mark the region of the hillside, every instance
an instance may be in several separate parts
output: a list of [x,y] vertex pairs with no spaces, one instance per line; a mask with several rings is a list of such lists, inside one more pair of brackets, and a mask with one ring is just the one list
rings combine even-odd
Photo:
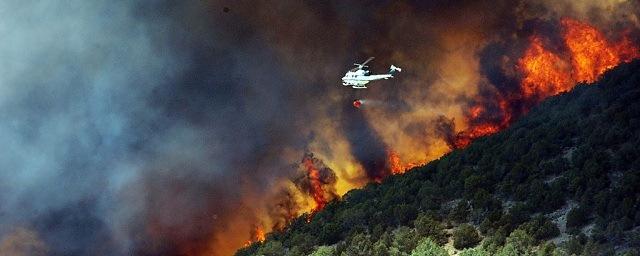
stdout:
[[380,184],[370,184],[363,188],[349,192],[342,199],[329,204],[307,222],[308,215],[299,217],[283,231],[269,234],[266,241],[239,250],[236,255],[530,255],[640,255],[640,131],[640,60],[617,67],[608,72],[596,84],[576,86],[572,91],[547,99],[507,129],[494,135],[479,139],[463,150],[456,150],[435,161],[401,175],[389,177]]

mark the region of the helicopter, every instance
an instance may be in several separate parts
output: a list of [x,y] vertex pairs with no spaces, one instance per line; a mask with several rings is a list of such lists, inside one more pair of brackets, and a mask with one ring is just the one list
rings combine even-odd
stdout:
[[354,63],[356,67],[348,71],[342,78],[342,84],[345,86],[351,86],[355,89],[367,89],[366,84],[372,81],[393,78],[395,73],[403,71],[402,69],[393,65],[390,66],[390,71],[386,74],[381,74],[371,75],[369,70],[365,70],[364,68],[367,68],[366,64],[374,59],[374,57],[370,57],[364,62],[360,64]]

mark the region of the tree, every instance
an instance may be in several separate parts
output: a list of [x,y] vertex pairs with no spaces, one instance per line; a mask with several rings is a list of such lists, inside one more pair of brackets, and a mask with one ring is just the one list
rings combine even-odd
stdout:
[[490,254],[486,251],[481,248],[471,248],[469,249],[464,249],[464,250],[460,252],[459,256],[489,256]]
[[518,251],[513,244],[505,244],[505,246],[500,249],[497,253],[496,256],[520,256],[519,252]]
[[[381,238],[373,244],[372,253],[372,255],[370,256],[389,256],[389,250],[388,245],[384,238]],[[387,234],[389,233],[384,233]]]
[[474,227],[466,223],[461,225],[455,230],[453,235],[454,237],[454,247],[457,249],[463,249],[475,246],[482,240],[477,231]]
[[399,252],[410,253],[417,245],[419,241],[419,238],[415,232],[411,229],[407,227],[403,226],[403,227],[398,228],[392,232],[392,245],[390,249],[397,248]]
[[256,253],[257,255],[272,256],[278,256],[282,255],[284,251],[284,247],[282,246],[281,242],[272,240],[267,242],[260,247]]
[[573,236],[567,241],[561,244],[565,252],[570,255],[580,255],[583,250],[583,245],[585,241],[583,240],[586,240],[579,235],[577,236]]
[[505,246],[500,250],[497,255],[504,256],[509,256],[514,255],[512,256],[523,255],[533,255],[533,246],[535,242],[533,238],[523,230],[519,229],[516,229],[507,237]]
[[587,218],[586,213],[582,208],[578,207],[576,208],[572,208],[567,214],[566,226],[567,228],[580,227],[585,224],[586,224],[586,220]]
[[555,244],[555,243],[548,241],[541,245],[540,246],[536,254],[536,256],[553,256],[559,254],[560,252],[557,248]]
[[520,226],[519,228],[525,231],[535,239],[539,241],[545,240],[556,236],[560,234],[559,228],[550,220],[546,217],[542,215],[536,215],[533,219],[526,223]]
[[416,220],[414,221],[414,225],[418,234],[423,237],[427,237],[430,238],[438,244],[441,245],[445,244],[448,241],[447,236],[444,230],[444,226],[439,222],[435,220],[430,216],[426,214],[420,214]]
[[427,239],[422,240],[418,246],[411,252],[411,256],[448,256],[448,255],[447,251],[439,246],[433,241],[429,238],[425,238]]
[[351,238],[347,246],[341,255],[350,256],[368,256],[372,254],[373,246],[370,235],[362,233],[358,233]]
[[315,251],[308,255],[311,256],[332,256],[336,254],[335,246],[319,246]]
[[247,256],[254,255],[257,251],[259,248],[260,244],[258,243],[252,243],[252,244],[239,249],[234,255],[237,256]]
[[341,240],[340,238],[341,230],[339,224],[333,223],[329,223],[327,224],[322,226],[322,227],[318,236],[319,240],[323,243],[320,244],[333,244]]
[[470,211],[470,208],[467,201],[463,200],[456,205],[451,214],[451,219],[459,223],[467,222]]
[[286,256],[307,256],[308,254],[308,252],[305,252],[301,247],[296,245],[289,249],[287,253],[286,252]]
[[494,254],[505,244],[506,240],[506,232],[504,228],[499,228],[493,235],[484,240],[482,247],[484,250],[490,254]]

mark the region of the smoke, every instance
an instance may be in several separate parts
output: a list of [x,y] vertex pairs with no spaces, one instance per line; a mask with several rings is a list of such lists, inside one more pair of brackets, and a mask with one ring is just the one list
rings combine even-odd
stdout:
[[47,251],[47,247],[40,239],[37,234],[30,230],[22,228],[17,228],[12,232],[4,237],[0,242],[0,255],[25,256],[39,256],[46,255]]
[[[304,1],[131,1],[127,2],[70,0],[63,3],[9,0],[0,2],[0,65],[0,143],[5,149],[0,157],[0,252],[21,255],[228,255],[244,244],[258,225],[279,230],[295,216],[314,209],[313,181],[319,181],[325,202],[372,181],[377,181],[399,170],[437,158],[458,145],[461,138],[474,139],[474,127],[505,127],[533,105],[517,97],[523,76],[517,62],[529,46],[533,33],[544,35],[546,50],[565,54],[559,20],[566,16],[588,22],[603,31],[608,40],[616,43],[625,32],[633,43],[638,45],[638,1]],[[384,72],[390,63],[404,68],[395,79],[372,83],[368,90],[355,92],[340,85],[339,77],[355,62],[374,55],[373,73]],[[316,179],[308,175],[308,168],[300,168],[302,152],[314,152],[306,156],[319,172]],[[376,104],[360,109],[353,108],[352,100],[375,99]]]
[[273,198],[268,201],[272,203],[269,208],[269,216],[272,222],[272,230],[283,230],[290,222],[301,214],[302,207],[305,203],[300,201],[294,190],[287,189],[283,189],[276,193]]
[[363,113],[347,105],[343,107],[344,111],[347,115],[342,119],[342,123],[346,136],[349,140],[352,151],[352,153],[360,164],[364,167],[367,177],[373,180],[380,180],[389,174],[386,162],[386,146],[382,141],[378,134],[373,130]]
[[303,158],[299,166],[299,176],[294,178],[293,182],[299,190],[313,198],[316,204],[314,208],[316,211],[321,209],[330,201],[338,197],[335,191],[335,186],[337,179],[333,170],[325,165],[323,161],[317,158],[311,153],[306,153]]

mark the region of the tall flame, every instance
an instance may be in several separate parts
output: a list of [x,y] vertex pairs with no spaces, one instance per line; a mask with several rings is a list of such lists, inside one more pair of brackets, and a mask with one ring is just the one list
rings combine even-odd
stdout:
[[395,151],[391,150],[387,150],[387,162],[389,170],[392,175],[401,174],[412,168],[419,166],[421,164],[413,163],[403,163],[399,156]]
[[255,225],[254,229],[252,231],[251,238],[245,242],[244,247],[249,246],[253,243],[259,242],[260,243],[265,241],[266,240],[266,236],[265,231],[262,225]]
[[555,53],[545,49],[542,36],[535,35],[530,38],[530,46],[525,52],[522,58],[518,62],[520,70],[524,77],[521,84],[522,94],[523,98],[538,101],[550,96],[571,89],[574,84],[571,73],[572,72],[570,64]]
[[325,197],[325,193],[323,189],[320,173],[314,164],[313,159],[309,157],[305,157],[302,162],[302,163],[306,170],[310,182],[311,188],[311,195],[313,198],[316,205],[313,210],[314,213],[324,208],[328,201]]
[[[498,101],[498,113],[493,115],[501,119],[487,121],[486,114],[486,107],[482,104],[475,104],[467,110],[466,116],[468,127],[457,135],[452,146],[456,148],[462,148],[471,143],[474,139],[495,133],[503,129],[509,125],[514,115],[522,114],[510,107],[516,102],[524,102],[532,105],[541,101],[548,97],[571,90],[579,82],[594,82],[605,72],[619,64],[640,57],[640,51],[625,35],[617,42],[610,41],[601,31],[586,23],[570,18],[564,18],[560,21],[563,42],[567,52],[554,52],[546,46],[545,38],[538,34],[531,35],[529,46],[517,63],[518,69],[522,76],[520,87],[520,95],[497,95]],[[520,111],[526,112],[526,108]]]
[[626,62],[639,56],[638,48],[634,47],[626,36],[620,41],[615,43],[609,42],[602,32],[598,31],[594,26],[569,18],[565,18],[560,21],[564,30],[563,38],[571,54],[571,58],[575,80],[579,82],[585,81],[588,82],[593,82],[602,74],[622,62]]

